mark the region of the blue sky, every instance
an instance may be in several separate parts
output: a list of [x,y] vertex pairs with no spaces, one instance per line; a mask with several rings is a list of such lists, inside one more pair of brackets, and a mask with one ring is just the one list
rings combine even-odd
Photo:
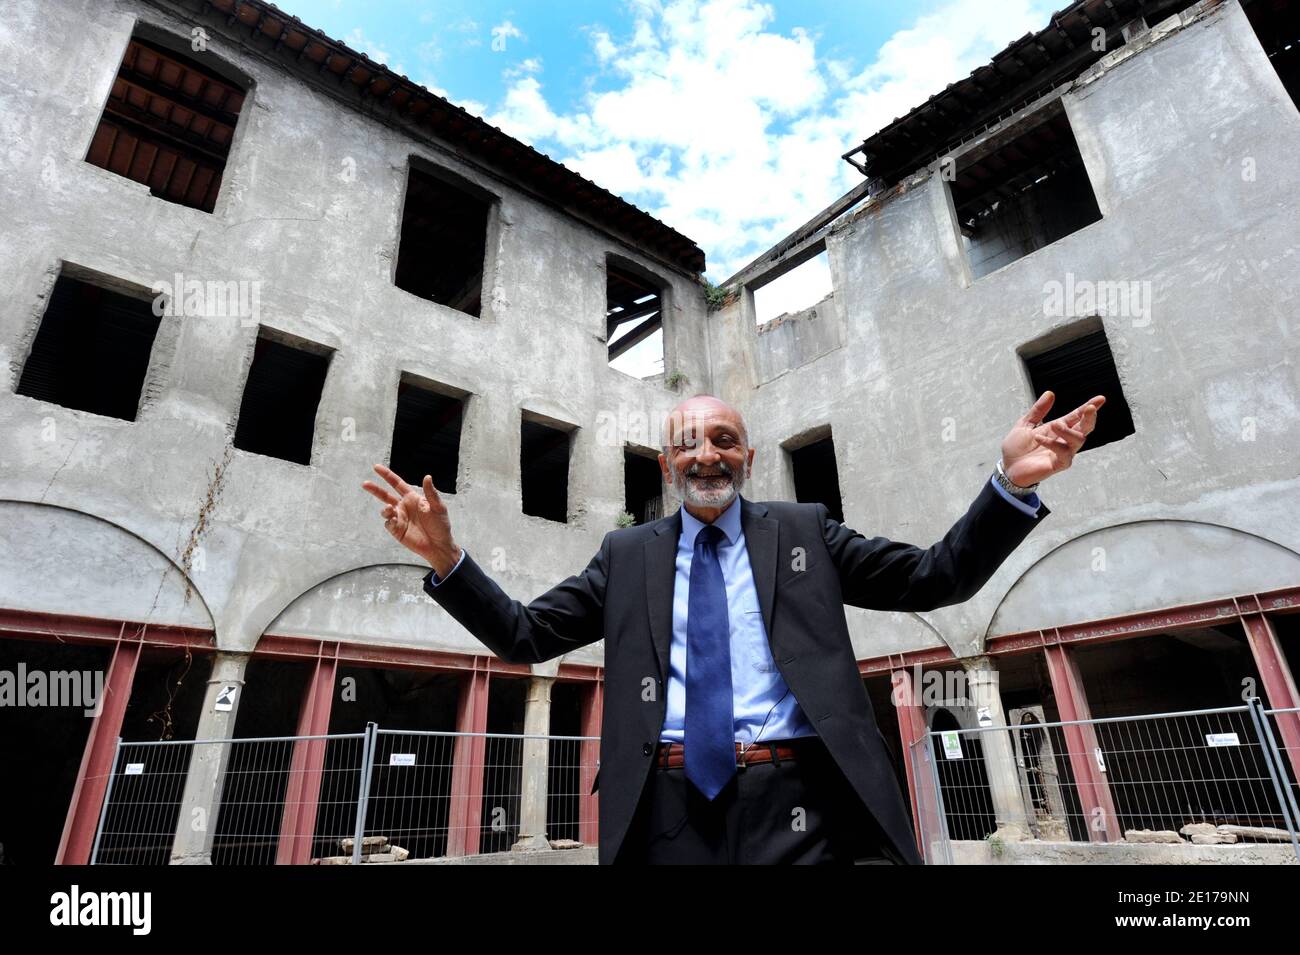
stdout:
[[973,69],[1012,40],[1044,25],[1061,0],[922,0],[914,3],[726,0],[564,0],[506,3],[488,0],[278,0],[282,8],[485,118],[685,233],[706,250],[709,277],[719,282],[861,180],[839,156],[867,135]]

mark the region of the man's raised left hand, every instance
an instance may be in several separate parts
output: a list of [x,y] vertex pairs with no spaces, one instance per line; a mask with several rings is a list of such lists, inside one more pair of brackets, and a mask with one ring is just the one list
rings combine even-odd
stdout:
[[1017,422],[1001,444],[1003,470],[1009,480],[1018,486],[1027,487],[1070,467],[1074,457],[1095,427],[1098,411],[1105,402],[1104,396],[1098,395],[1067,414],[1050,421],[1043,420],[1055,401],[1055,394],[1050,390],[1044,392],[1025,415]]

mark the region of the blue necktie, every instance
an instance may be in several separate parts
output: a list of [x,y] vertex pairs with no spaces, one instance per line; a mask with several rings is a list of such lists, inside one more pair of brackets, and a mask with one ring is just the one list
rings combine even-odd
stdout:
[[690,574],[688,607],[685,717],[685,772],[687,777],[709,800],[713,800],[735,774],[736,768],[730,652],[730,632],[726,590],[716,548],[724,533],[716,526],[708,525],[700,530],[695,542]]

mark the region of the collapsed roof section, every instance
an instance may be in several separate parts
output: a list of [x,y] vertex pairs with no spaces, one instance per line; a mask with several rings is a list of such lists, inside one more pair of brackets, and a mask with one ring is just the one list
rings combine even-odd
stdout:
[[705,270],[705,254],[692,240],[635,206],[460,107],[307,25],[264,0],[161,0],[189,18],[224,24],[227,29],[245,30],[250,42],[297,74],[332,81],[371,108],[382,107],[393,119],[410,124],[460,149],[464,154],[571,214],[609,230],[678,269],[697,275]]
[[[1047,27],[1019,38],[965,78],[954,83],[902,117],[894,120],[842,157],[869,178],[874,192],[886,189],[1063,84],[1071,82],[1102,57],[1125,43],[1125,31],[1140,18],[1149,26],[1192,6],[1197,0],[1079,0],[1053,15]],[[1105,44],[1097,43],[1098,30],[1104,31]]]

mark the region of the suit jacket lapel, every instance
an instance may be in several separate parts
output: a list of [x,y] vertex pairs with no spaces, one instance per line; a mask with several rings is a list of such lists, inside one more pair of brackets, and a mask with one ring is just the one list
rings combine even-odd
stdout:
[[[682,525],[680,510],[658,522],[655,535],[644,544],[646,593],[651,634],[662,679],[666,686],[669,670],[669,657],[672,638],[674,591],[676,575],[676,553]],[[740,500],[742,529],[744,533],[753,578],[770,644],[778,551],[779,526],[777,520],[765,516],[769,512],[764,505],[750,501],[742,496]]]
[[676,553],[682,525],[680,511],[657,522],[654,535],[644,545],[645,583],[651,635],[655,650],[662,682],[666,692],[669,669],[669,657],[672,635]]
[[779,524],[775,519],[766,517],[768,510],[764,505],[747,500],[741,496],[742,509],[741,520],[754,583],[758,596],[766,633],[771,644],[773,605],[778,555]]

